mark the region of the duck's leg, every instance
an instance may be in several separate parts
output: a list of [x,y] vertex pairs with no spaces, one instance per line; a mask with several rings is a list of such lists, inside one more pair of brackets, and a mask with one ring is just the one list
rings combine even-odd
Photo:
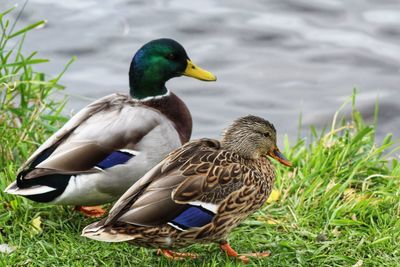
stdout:
[[101,217],[106,211],[100,206],[77,206],[76,205],[75,210],[79,211],[85,215],[85,216],[90,217]]
[[249,263],[249,261],[250,261],[248,257],[255,257],[259,258],[266,257],[270,256],[270,252],[266,251],[267,252],[256,253],[252,253],[240,254],[235,251],[230,245],[227,241],[224,241],[220,242],[220,247],[228,256],[236,258],[240,260],[244,263]]
[[196,259],[198,256],[197,254],[193,253],[187,253],[177,252],[166,249],[158,249],[157,251],[157,255],[161,255],[161,254],[170,259],[175,260],[183,260],[188,258],[192,259]]

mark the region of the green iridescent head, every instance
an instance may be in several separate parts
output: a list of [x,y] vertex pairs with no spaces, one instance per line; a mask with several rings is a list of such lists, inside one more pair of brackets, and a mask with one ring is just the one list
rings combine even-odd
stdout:
[[206,81],[215,81],[216,77],[211,73],[200,68],[191,62],[184,48],[177,42],[171,39],[164,38],[151,41],[147,43],[138,50],[132,60],[129,73],[130,93],[133,98],[138,99],[143,99],[148,97],[152,97],[165,94],[167,91],[165,84],[169,79],[183,75]]

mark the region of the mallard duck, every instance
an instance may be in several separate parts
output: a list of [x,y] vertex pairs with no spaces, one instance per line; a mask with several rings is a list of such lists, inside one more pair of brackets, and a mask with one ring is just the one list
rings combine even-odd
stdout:
[[149,42],[140,48],[133,57],[129,72],[130,95],[117,93],[106,96],[90,104],[75,115],[60,129],[43,144],[39,147],[20,169],[15,182],[8,186],[4,192],[23,196],[35,201],[66,205],[77,205],[80,210],[88,215],[99,216],[105,212],[100,207],[81,207],[107,203],[117,199],[135,182],[173,150],[190,140],[192,128],[192,120],[189,110],[182,100],[166,88],[165,84],[169,79],[183,75],[206,81],[215,81],[216,77],[211,73],[196,66],[189,58],[183,47],[177,42],[171,39],[158,39]]
[[[274,126],[262,118],[250,115],[238,119],[226,130],[221,141],[210,139],[203,139],[189,142],[171,153],[130,188],[115,204],[107,217],[84,228],[82,235],[95,240],[110,242],[118,242],[127,241],[136,245],[158,249],[161,253],[170,258],[197,257],[193,254],[175,252],[170,249],[183,247],[196,243],[216,242],[229,256],[236,257],[245,262],[249,260],[247,255],[237,253],[227,242],[227,236],[231,230],[262,206],[269,196],[275,180],[274,166],[268,156],[287,166],[292,166],[276,146],[276,132]],[[248,254],[252,256],[268,256],[269,252]]]

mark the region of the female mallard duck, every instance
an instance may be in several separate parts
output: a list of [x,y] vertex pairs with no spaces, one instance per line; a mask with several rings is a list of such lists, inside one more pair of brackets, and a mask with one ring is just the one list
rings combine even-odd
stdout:
[[[83,236],[97,240],[111,242],[127,241],[140,246],[157,248],[169,258],[195,257],[194,254],[173,252],[168,249],[183,247],[195,243],[217,242],[229,256],[237,257],[246,263],[248,259],[245,254],[240,255],[230,247],[227,238],[230,231],[251,214],[260,208],[267,199],[271,191],[275,177],[274,166],[266,156],[274,158],[284,165],[291,166],[290,162],[281,154],[276,144],[276,132],[274,126],[264,119],[250,115],[236,120],[225,132],[221,142],[211,139],[203,139],[190,142],[171,153],[129,189],[115,204],[107,217],[86,227],[83,231]],[[254,253],[249,256],[268,256],[268,253]]]
[[[183,101],[165,87],[166,80],[183,75],[206,81],[213,81],[217,78],[208,71],[203,70],[192,63],[181,45],[172,39],[158,39],[150,42],[141,47],[133,58],[129,73],[130,95],[120,94],[112,94],[95,101],[80,111],[42,145],[34,153],[22,167],[15,181],[5,191],[12,194],[21,195],[35,201],[69,205],[98,205],[116,200],[135,182],[169,153],[188,141],[191,135],[192,121],[190,113]],[[105,212],[99,207],[80,207],[80,210],[88,215],[98,216]]]

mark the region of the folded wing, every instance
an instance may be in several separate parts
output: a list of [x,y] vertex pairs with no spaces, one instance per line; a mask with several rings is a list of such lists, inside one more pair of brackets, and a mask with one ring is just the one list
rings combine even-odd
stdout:
[[226,151],[222,150],[218,141],[209,139],[202,139],[187,144],[172,153],[143,177],[127,191],[113,207],[108,218],[101,223],[105,225],[115,222],[122,222],[135,225],[146,226],[159,226],[168,224],[180,230],[185,230],[195,227],[201,227],[211,222],[214,216],[218,211],[218,205],[224,198],[242,185],[239,158]]

